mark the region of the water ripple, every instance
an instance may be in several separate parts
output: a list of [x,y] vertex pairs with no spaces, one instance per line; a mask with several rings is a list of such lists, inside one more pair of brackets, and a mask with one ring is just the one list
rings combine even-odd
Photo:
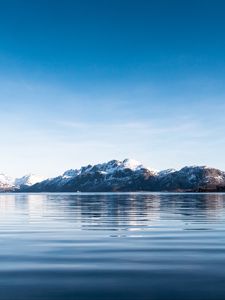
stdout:
[[110,299],[201,299],[225,299],[225,194],[188,194],[132,193],[80,194],[0,194],[0,300],[28,300]]

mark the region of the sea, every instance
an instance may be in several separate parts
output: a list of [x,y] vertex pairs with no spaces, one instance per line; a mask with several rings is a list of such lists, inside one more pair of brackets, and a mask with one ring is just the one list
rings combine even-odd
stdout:
[[225,299],[225,194],[171,193],[81,193],[21,194],[0,194],[0,300],[114,300],[145,300],[178,299],[219,300]]

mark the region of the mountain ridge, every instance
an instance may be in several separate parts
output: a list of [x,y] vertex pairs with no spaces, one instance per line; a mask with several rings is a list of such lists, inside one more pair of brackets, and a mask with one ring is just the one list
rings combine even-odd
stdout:
[[0,176],[0,192],[9,191],[14,191],[21,190],[23,186],[25,189],[26,187],[31,186],[35,184],[44,180],[45,179],[43,176],[39,176],[31,173],[18,178],[14,178],[6,175],[7,174],[1,173]]
[[159,192],[163,191],[172,192],[193,192],[216,191],[225,191],[225,172],[218,169],[205,166],[186,166],[178,170],[174,169],[170,169],[159,171],[149,168],[138,162],[132,159],[126,159],[122,160],[112,160],[94,165],[90,165],[84,166],[79,169],[71,169],[66,171],[61,175],[56,177],[44,179],[45,178],[31,174],[19,178],[14,179],[4,174],[0,174],[0,191],[3,192],[90,192],[124,192],[147,191]]

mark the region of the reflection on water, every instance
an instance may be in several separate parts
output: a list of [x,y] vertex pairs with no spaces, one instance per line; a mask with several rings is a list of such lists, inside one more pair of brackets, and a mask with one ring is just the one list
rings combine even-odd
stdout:
[[57,299],[154,299],[225,299],[225,194],[151,194],[147,193],[113,194],[78,194],[0,194],[0,300],[17,299],[29,300],[38,299],[46,300]]

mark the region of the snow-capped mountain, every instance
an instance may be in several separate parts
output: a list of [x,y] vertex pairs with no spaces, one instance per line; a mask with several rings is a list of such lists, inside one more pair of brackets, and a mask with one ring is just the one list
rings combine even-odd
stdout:
[[225,187],[225,172],[216,169],[203,166],[185,167],[180,170],[170,169],[162,171],[156,171],[146,167],[134,160],[126,159],[122,161],[116,160],[112,160],[106,163],[98,164],[93,166],[89,165],[76,170],[71,170],[67,171],[61,176],[38,183],[28,188],[28,191],[41,192],[41,191],[52,192],[61,192],[59,191],[70,192],[79,191],[83,192],[100,191],[98,192],[117,191],[189,191],[210,190],[214,190]]
[[81,168],[77,170],[71,170],[67,171],[61,176],[52,179],[48,179],[38,184],[33,185],[27,190],[32,191],[113,191],[138,190],[141,183],[141,179],[145,177],[147,178],[155,175],[155,171],[145,167],[137,161],[129,159],[126,159],[122,161],[116,160],[112,160],[106,163],[98,164],[93,166],[89,165]]
[[27,175],[26,175],[20,178],[16,178],[14,181],[14,185],[17,187],[27,186],[31,186],[35,184],[44,180],[45,178],[42,176],[37,175],[33,174],[29,174]]
[[2,173],[0,175],[0,192],[3,191],[9,191],[13,189],[14,187],[14,179]]
[[0,191],[42,192],[102,192],[125,191],[201,191],[225,191],[225,172],[221,171],[217,169],[204,166],[197,166],[185,167],[179,170],[169,169],[162,171],[156,171],[143,165],[135,160],[130,159],[126,159],[122,161],[116,160],[112,160],[108,162],[94,165],[88,165],[79,169],[71,169],[65,172],[60,176],[53,178],[43,180],[43,178],[32,174],[23,176],[22,178],[13,179],[3,174],[0,174]]
[[225,172],[221,171],[217,169],[204,166],[191,166],[189,167],[185,167],[180,170],[176,171],[177,170],[171,170],[167,172],[159,172],[158,181],[158,190],[179,191],[186,191],[215,190],[225,187]]
[[32,174],[29,174],[24,176],[20,178],[13,178],[6,175],[2,173],[1,175],[0,173],[0,192],[11,191],[19,191],[23,188],[34,185],[35,184],[44,180],[45,179],[44,177]]

